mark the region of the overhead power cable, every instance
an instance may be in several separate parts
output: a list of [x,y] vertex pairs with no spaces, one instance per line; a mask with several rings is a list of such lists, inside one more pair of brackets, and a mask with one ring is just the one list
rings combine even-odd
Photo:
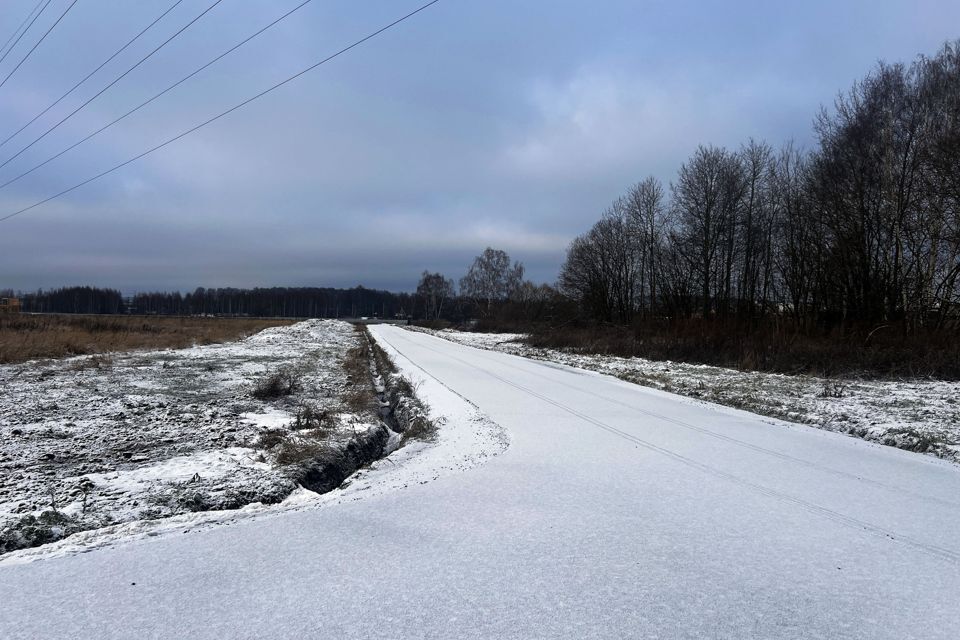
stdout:
[[16,39],[10,47],[0,57],[0,63],[4,62],[3,61],[16,46],[23,37],[29,30],[35,22],[49,5],[53,0],[46,0],[39,12],[34,15],[25,28]]
[[73,0],[56,20],[33,46],[23,57],[11,71],[4,78],[0,83],[0,87],[4,86],[9,79],[30,56],[73,7],[79,0]]
[[332,54],[309,66],[226,110],[131,158],[44,199],[6,215],[0,218],[1,223],[49,202],[95,181],[167,146],[247,105],[374,38],[386,31],[402,23],[441,1],[432,0],[427,3]]
[[215,0],[215,1],[171,36],[96,93],[58,122],[6,160],[0,164],[0,169],[12,161],[56,129],[134,70],[186,30],[224,0]]
[[173,4],[125,44],[97,67],[74,85],[67,91],[21,127],[2,141],[0,141],[0,148],[62,101],[126,49],[142,36],[168,14],[176,7],[184,1],[182,0],[176,0]]
[[36,165],[1,184],[0,189],[2,189],[39,169],[108,129],[159,98],[204,70],[282,21],[313,0],[305,0],[298,5],[235,45],[145,101],[78,141]]
[[17,36],[34,14],[40,7],[43,4],[44,0],[39,0],[37,3],[11,35],[8,38],[0,48],[0,51],[4,51],[11,42]]

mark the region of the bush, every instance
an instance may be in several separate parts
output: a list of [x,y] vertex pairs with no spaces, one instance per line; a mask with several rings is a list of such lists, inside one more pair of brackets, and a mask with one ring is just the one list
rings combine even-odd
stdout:
[[59,540],[85,528],[77,519],[54,510],[45,510],[39,516],[27,515],[0,531],[0,554],[41,545]]
[[324,430],[333,427],[333,416],[329,411],[320,409],[317,406],[310,403],[303,403],[298,406],[295,416],[294,422],[290,425],[291,429],[298,431],[307,430]]
[[252,392],[253,397],[263,400],[272,399],[291,395],[301,388],[300,379],[300,375],[288,368],[281,368],[257,382]]
[[335,447],[326,442],[315,439],[290,437],[283,440],[277,448],[275,458],[278,465],[285,466],[308,462],[322,463],[334,460],[337,456]]
[[269,450],[272,449],[284,441],[287,436],[286,432],[281,429],[268,429],[261,432],[256,444],[258,448]]

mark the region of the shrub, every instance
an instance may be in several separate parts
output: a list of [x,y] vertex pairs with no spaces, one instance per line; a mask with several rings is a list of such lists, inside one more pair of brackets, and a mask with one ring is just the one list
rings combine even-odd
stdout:
[[252,392],[253,397],[263,400],[272,399],[291,395],[301,387],[299,374],[288,368],[281,368],[257,382]]
[[79,530],[85,528],[77,519],[55,510],[45,510],[39,516],[27,515],[0,531],[0,554],[21,549],[33,547],[59,540]]
[[268,450],[272,449],[284,441],[287,435],[285,431],[281,429],[268,429],[261,432],[256,444],[259,448]]
[[331,444],[317,439],[288,437],[282,441],[276,450],[276,460],[279,465],[285,466],[307,462],[320,462],[336,458],[336,449]]
[[292,429],[297,431],[308,430],[321,430],[333,427],[333,416],[329,411],[321,409],[315,405],[310,403],[302,403],[297,408],[294,421],[291,425]]

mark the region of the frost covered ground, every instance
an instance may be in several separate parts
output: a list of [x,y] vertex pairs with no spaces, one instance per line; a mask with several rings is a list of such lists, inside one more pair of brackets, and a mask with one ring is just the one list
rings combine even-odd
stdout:
[[918,379],[891,381],[825,378],[740,371],[711,366],[600,355],[588,355],[530,347],[522,342],[523,334],[488,334],[408,327],[409,329],[433,334],[457,343],[590,370],[669,392],[750,411],[758,414],[844,433],[882,444],[925,453],[960,463],[960,383]]
[[[341,402],[358,384],[370,384],[344,368],[344,357],[362,341],[350,324],[332,321],[308,321],[293,326],[268,329],[241,342],[178,350],[116,354],[0,367],[0,541],[9,547],[0,550],[0,564],[13,564],[79,553],[145,538],[191,532],[355,500],[424,484],[441,476],[471,468],[506,449],[506,434],[468,403],[441,387],[435,380],[414,381],[434,398],[428,413],[439,429],[430,442],[408,441],[404,447],[354,473],[340,488],[322,495],[299,486],[283,466],[277,464],[275,449],[264,450],[262,440],[280,429],[295,434],[297,414],[307,404],[316,412],[336,412],[326,435],[333,444],[376,427],[374,418],[349,413]],[[301,385],[291,396],[260,401],[250,393],[261,380],[279,370],[294,370]],[[19,545],[12,544],[26,534],[37,538]]]
[[[230,526],[183,525],[159,535],[37,562],[0,558],[0,638],[304,638],[708,638],[955,639],[960,625],[960,544],[960,466],[821,430],[681,397],[584,370],[467,347],[382,324],[370,330],[441,419],[438,442],[404,447],[352,478],[350,485],[297,508],[275,507],[253,519],[233,510]],[[509,432],[509,448],[495,456],[498,433]]]
[[[345,412],[340,401],[352,383],[342,367],[345,353],[360,342],[351,324],[333,321],[309,321],[290,326],[270,328],[238,342],[175,350],[133,352],[32,362],[0,367],[0,552],[51,541],[77,531],[216,509],[234,509],[253,503],[279,503],[298,487],[269,452],[258,446],[264,433],[291,424],[306,405],[317,415],[335,415],[328,425],[330,438],[372,427],[373,420]],[[299,384],[291,395],[260,400],[251,393],[258,382],[280,370],[292,372]]]

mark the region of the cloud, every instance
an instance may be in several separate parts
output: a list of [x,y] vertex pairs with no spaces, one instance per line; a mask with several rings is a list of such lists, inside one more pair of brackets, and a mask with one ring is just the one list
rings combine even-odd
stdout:
[[[652,173],[667,182],[686,157],[700,144],[736,146],[750,137],[776,136],[772,143],[783,143],[784,131],[774,109],[765,109],[767,103],[775,105],[798,90],[764,74],[725,79],[721,83],[710,77],[710,69],[692,67],[673,77],[622,68],[610,63],[597,63],[582,67],[562,82],[539,80],[532,83],[527,99],[537,116],[535,126],[522,138],[505,149],[503,155],[507,168],[533,180],[586,183],[608,176],[632,176],[635,180]],[[799,121],[797,129],[807,126],[805,120]]]
[[[883,3],[853,2],[840,7],[822,0],[794,5],[609,1],[601,12],[585,0],[544,5],[492,0],[481,3],[445,3],[289,85],[146,158],[0,226],[0,287],[29,288],[83,282],[134,289],[300,284],[411,288],[425,267],[457,278],[487,244],[504,249],[525,263],[533,280],[553,280],[570,239],[590,226],[609,201],[650,173],[667,182],[700,142],[735,147],[752,136],[777,144],[791,138],[806,141],[814,111],[880,57],[897,60],[937,48],[960,8],[943,0]],[[0,216],[79,182],[203,121],[395,16],[395,3],[379,0],[367,3],[311,3],[290,20],[107,132],[0,193]],[[0,92],[0,121],[15,129],[100,62],[168,5],[160,0],[142,0],[121,13],[82,2]],[[274,4],[246,0],[230,10],[217,10],[10,166],[0,169],[1,182],[93,131],[283,12]],[[0,151],[0,161],[69,111],[197,12],[185,2],[173,16],[45,118]],[[16,27],[0,15],[0,33]]]

